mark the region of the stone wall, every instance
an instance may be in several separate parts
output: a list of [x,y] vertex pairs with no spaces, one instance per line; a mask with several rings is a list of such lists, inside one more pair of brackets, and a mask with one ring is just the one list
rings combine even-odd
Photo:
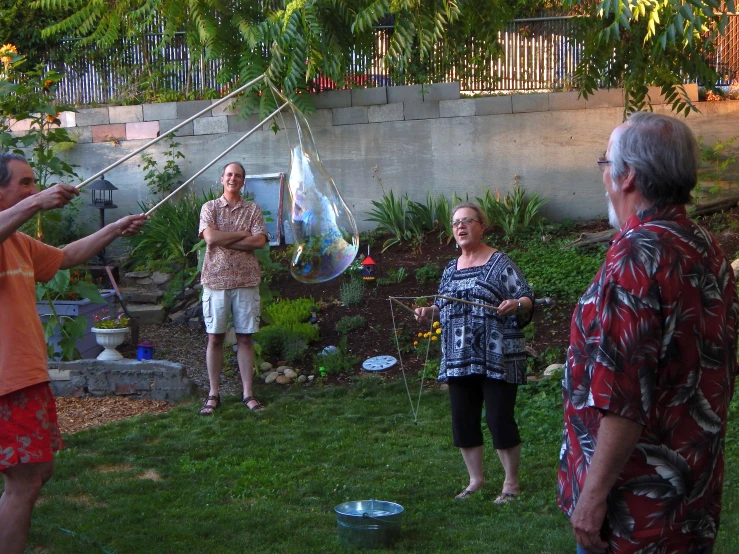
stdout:
[[[374,227],[365,218],[373,200],[380,200],[383,191],[407,192],[412,199],[422,201],[430,194],[482,196],[486,190],[510,191],[515,179],[528,193],[539,193],[548,199],[544,214],[553,218],[591,218],[605,213],[601,178],[594,161],[604,152],[611,130],[623,120],[622,90],[602,90],[584,100],[575,92],[460,98],[458,83],[426,86],[386,87],[328,92],[314,96],[316,111],[309,120],[322,161],[354,214],[361,231]],[[62,121],[80,144],[65,154],[80,167],[77,172],[84,178],[95,173],[196,113],[213,105],[213,100],[87,109],[63,114]],[[210,109],[206,114],[175,133],[185,158],[179,161],[186,179],[210,162],[259,122],[257,116],[239,117],[229,103]],[[221,168],[226,161],[240,160],[251,175],[289,171],[289,147],[296,142],[295,124],[287,113],[276,116],[281,129],[275,134],[269,122],[195,181],[194,190],[217,187]],[[739,134],[739,102],[699,103],[701,113],[689,115],[687,122],[707,144]],[[106,220],[139,210],[138,203],[148,200],[141,157],[137,155],[104,176],[119,188],[113,200],[120,207],[107,213]],[[657,112],[670,113],[670,107],[662,104],[658,88],[649,90]],[[161,155],[166,149],[166,139],[153,146],[149,152]],[[697,101],[697,86],[686,87],[691,98]],[[98,211],[89,208],[89,216],[92,222]],[[22,130],[24,122],[18,122],[16,130]]]
[[102,396],[117,395],[143,399],[162,400],[170,402],[177,402],[189,399],[196,392],[196,385],[187,377],[183,366],[176,363],[158,360],[141,360],[98,361],[93,359],[51,363],[49,371],[52,390],[55,396],[70,397]]

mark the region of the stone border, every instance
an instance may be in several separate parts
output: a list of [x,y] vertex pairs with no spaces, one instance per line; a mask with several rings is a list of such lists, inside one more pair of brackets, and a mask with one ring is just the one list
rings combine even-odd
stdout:
[[91,359],[68,362],[49,363],[50,385],[55,396],[67,397],[108,396],[112,395],[125,396],[142,399],[163,400],[170,402],[178,402],[190,399],[196,392],[196,385],[187,376],[183,365],[161,360],[144,360],[140,361],[127,359],[103,362]]
[[[316,110],[308,119],[313,127],[323,127],[429,119],[572,110],[624,107],[623,89],[598,90],[586,99],[573,92],[519,94],[476,98],[460,97],[460,83],[439,83],[441,84],[385,87],[332,91],[313,95]],[[215,100],[194,101],[81,109],[77,112],[60,113],[61,127],[67,128],[78,143],[122,142],[132,140],[151,140],[216,102]],[[231,102],[226,102],[176,132],[175,136],[213,135],[246,132],[259,122],[256,116],[243,117],[233,110]],[[654,105],[665,104],[664,98],[658,87],[649,87],[649,93]],[[13,121],[12,129],[14,133],[22,133],[30,129],[30,120]],[[691,101],[698,102],[698,84],[689,84],[684,87]],[[270,124],[262,126],[263,132],[271,132]]]

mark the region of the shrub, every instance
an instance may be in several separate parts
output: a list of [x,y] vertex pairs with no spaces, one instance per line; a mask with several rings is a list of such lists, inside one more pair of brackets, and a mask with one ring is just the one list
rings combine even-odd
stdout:
[[513,191],[508,192],[504,198],[500,199],[500,193],[496,191],[495,197],[488,190],[483,198],[476,198],[477,202],[485,213],[490,226],[496,226],[502,229],[506,240],[512,240],[533,225],[537,224],[541,219],[539,212],[546,200],[537,194],[527,195],[519,185],[516,176],[514,180],[514,186]]
[[274,325],[288,325],[306,322],[310,318],[311,308],[315,308],[315,302],[312,297],[305,297],[292,300],[283,300],[272,304],[265,308],[265,311],[272,317]]
[[341,285],[340,290],[340,299],[343,304],[347,306],[360,306],[364,292],[364,285],[363,280],[353,279],[348,282]]
[[283,351],[285,332],[285,328],[273,325],[260,328],[255,338],[260,347],[262,356],[266,359],[269,358],[276,358],[280,359]]
[[278,325],[289,332],[288,333],[298,336],[308,343],[311,343],[317,341],[319,337],[319,330],[315,325],[308,323],[290,323],[292,324]]
[[341,335],[346,335],[351,332],[366,327],[366,321],[364,317],[360,316],[345,316],[340,319],[335,326],[335,330]]
[[[152,214],[151,219],[141,232],[127,239],[128,244],[132,249],[127,261],[127,267],[149,267],[154,263],[166,262],[183,270],[198,267],[198,246],[202,241],[198,237],[200,210],[203,204],[218,197],[214,191],[210,189],[200,195],[188,194],[164,203]],[[140,204],[142,211],[147,211],[152,206]]]
[[392,269],[388,270],[388,277],[377,278],[377,285],[384,286],[400,283],[406,279],[408,275],[407,270],[403,267],[397,269]]
[[422,267],[415,270],[415,276],[418,283],[423,285],[430,282],[433,283],[437,283],[441,277],[442,271],[438,265],[434,264],[427,264]]
[[359,356],[351,355],[347,349],[346,340],[343,339],[336,351],[327,353],[316,357],[315,363],[321,375],[334,375],[344,373],[352,370],[354,365],[358,364],[360,360]]
[[304,356],[308,349],[308,344],[304,339],[296,334],[287,334],[284,338],[284,342],[280,358],[283,359],[289,363],[294,363]]

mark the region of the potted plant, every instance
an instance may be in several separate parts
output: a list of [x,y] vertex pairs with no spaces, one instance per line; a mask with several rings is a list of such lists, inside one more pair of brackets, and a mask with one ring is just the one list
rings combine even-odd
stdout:
[[98,290],[99,284],[94,283],[88,272],[77,270],[60,270],[49,283],[38,283],[36,287],[37,299],[37,311],[41,319],[46,339],[49,359],[57,361],[70,361],[80,357],[85,358],[95,357],[100,351],[91,330],[94,315],[105,309],[109,308],[114,294],[113,290]]
[[115,349],[124,342],[130,319],[121,312],[115,318],[110,314],[109,310],[106,309],[93,316],[94,322],[92,329],[98,344],[105,349],[97,356],[98,360],[108,361],[121,359],[124,357]]

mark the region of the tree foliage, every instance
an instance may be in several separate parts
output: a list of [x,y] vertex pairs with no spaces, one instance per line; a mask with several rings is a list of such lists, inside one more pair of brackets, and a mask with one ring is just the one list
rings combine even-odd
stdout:
[[583,58],[576,71],[575,80],[578,88],[586,97],[599,87],[624,86],[627,112],[641,110],[649,106],[648,84],[658,86],[675,111],[687,114],[696,108],[689,99],[682,85],[687,80],[696,80],[711,87],[718,77],[708,61],[713,53],[717,33],[723,33],[728,22],[728,13],[735,10],[734,0],[728,0],[724,3],[717,0],[605,0],[595,3],[585,0],[566,0],[570,6],[577,6],[587,13],[581,28],[585,46]]
[[[221,60],[220,81],[225,85],[248,81],[262,74],[303,109],[318,74],[339,86],[364,84],[371,73],[376,44],[375,27],[380,25],[392,27],[389,49],[383,60],[396,82],[425,83],[438,76],[440,62],[456,68],[457,74],[468,72],[484,83],[494,83],[490,57],[500,55],[498,32],[515,14],[556,6],[544,0],[260,0],[120,0],[114,3],[97,0],[38,0],[33,5],[67,14],[44,31],[44,37],[64,32],[79,37],[81,46],[92,44],[109,49],[122,37],[136,38],[147,26],[161,23],[166,37],[172,38],[176,32],[185,32],[191,51],[203,51],[206,58]],[[624,86],[629,110],[642,109],[648,104],[647,85],[657,85],[678,112],[693,109],[681,84],[687,79],[697,79],[710,84],[716,76],[705,58],[710,55],[715,34],[723,31],[727,21],[726,12],[734,9],[734,0],[721,4],[716,0],[563,0],[562,8],[581,13],[580,32],[586,48],[575,76],[575,84],[586,97],[599,87]],[[242,99],[251,110],[258,106],[263,116],[276,106],[267,84],[262,81]]]

